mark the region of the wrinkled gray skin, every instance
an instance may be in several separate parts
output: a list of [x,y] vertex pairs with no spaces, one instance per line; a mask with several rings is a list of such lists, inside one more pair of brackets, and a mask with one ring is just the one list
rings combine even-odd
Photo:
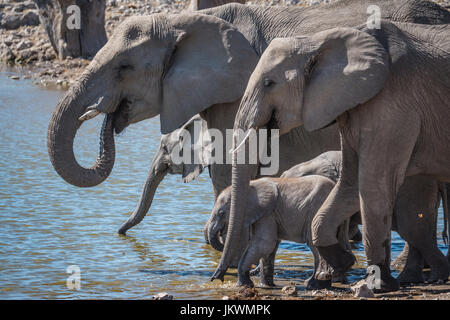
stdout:
[[215,7],[220,6],[229,3],[234,3],[232,2],[238,3],[245,4],[245,0],[195,0],[191,0],[188,9],[192,11],[194,11]]
[[[167,174],[181,174],[183,183],[187,183],[197,178],[208,165],[208,160],[207,155],[203,153],[201,149],[197,149],[191,148],[191,160],[195,157],[199,160],[192,164],[181,163],[172,157],[173,153],[181,149],[183,144],[186,143],[181,135],[181,130],[185,130],[190,133],[191,141],[187,142],[193,146],[198,140],[193,139],[201,139],[202,145],[206,147],[209,142],[209,137],[206,133],[206,123],[200,116],[196,115],[188,121],[185,125],[169,134],[163,135],[161,138],[159,147],[151,163],[148,175],[141,193],[141,196],[137,206],[132,214],[129,218],[121,227],[117,233],[124,234],[131,228],[141,222],[149,210],[158,186]],[[202,129],[198,137],[194,134],[195,123]]]
[[[363,242],[369,265],[378,265],[381,270],[381,291],[390,291],[398,289],[398,282],[390,275],[390,233],[394,206],[401,187],[407,176],[428,175],[446,183],[450,180],[450,171],[447,160],[450,156],[450,132],[447,125],[450,120],[450,113],[448,108],[450,75],[450,24],[435,26],[414,24],[394,23],[382,20],[381,29],[368,30],[366,24],[353,28],[334,28],[305,37],[277,39],[272,42],[261,58],[249,82],[236,118],[235,129],[247,130],[260,127],[274,121],[282,134],[302,124],[307,130],[317,130],[337,120],[342,143],[342,169],[339,181],[315,217],[312,225],[313,241],[322,257],[336,270],[345,271],[355,260],[337,243],[336,234],[337,226],[360,208],[363,224]],[[444,265],[445,258],[442,267],[430,276],[430,281],[448,279],[448,264]],[[247,176],[245,170],[233,178],[233,185],[244,182],[238,176]],[[329,281],[329,276],[320,279],[320,269],[315,279]],[[412,212],[410,218],[417,218],[420,214]]]
[[[444,219],[445,227],[442,235],[444,239],[448,239],[447,230],[448,217],[447,198],[446,188],[424,176],[410,177],[423,187],[419,194],[415,188],[408,190],[408,185],[403,185],[400,189],[396,204],[394,208],[392,230],[397,231],[403,239],[407,240],[404,250],[401,255],[405,257],[405,263],[401,267],[402,271],[397,279],[404,284],[424,282],[423,272],[424,262],[424,256],[431,270],[431,276],[439,274],[446,265],[445,258],[437,246],[436,231],[437,216],[441,198],[443,202]],[[341,151],[329,151],[307,162],[295,166],[282,174],[280,178],[297,178],[310,175],[321,175],[337,182],[342,164]],[[417,201],[411,206],[411,199],[421,199],[423,203],[422,207],[428,209],[417,212],[416,207]],[[356,222],[361,220],[359,213],[351,218]],[[411,217],[414,212],[417,216]]]
[[[259,264],[261,286],[274,286],[273,277],[275,255],[280,241],[284,240],[307,244],[313,252],[315,271],[319,263],[319,257],[317,251],[312,243],[311,230],[311,223],[315,214],[334,186],[334,182],[324,176],[312,175],[299,178],[262,178],[251,181],[246,207],[246,216],[244,220],[242,237],[243,243],[236,252],[232,252],[234,257],[240,257],[238,265],[238,286],[254,286],[250,276],[250,270],[253,264]],[[226,235],[230,216],[231,187],[227,187],[219,196],[212,211],[208,229],[208,238],[213,239],[222,238]]]
[[[159,115],[161,123],[161,133],[166,134],[180,127],[196,114],[200,114],[210,128],[216,128],[222,132],[233,127],[235,115],[249,78],[259,58],[271,40],[276,37],[311,33],[339,25],[350,26],[361,24],[367,20],[367,6],[378,5],[383,16],[395,20],[428,23],[437,23],[446,17],[440,7],[427,1],[411,0],[399,1],[381,0],[375,1],[345,0],[333,4],[308,8],[292,7],[263,7],[232,4],[205,10],[199,13],[173,15],[159,14],[129,18],[119,26],[107,44],[99,51],[78,81],[59,102],[50,122],[48,132],[48,153],[56,172],[69,183],[81,187],[95,186],[105,180],[113,168],[114,160],[114,132],[119,133],[130,124]],[[280,173],[296,164],[306,161],[326,151],[339,149],[339,140],[336,126],[310,133],[300,127],[280,138]],[[108,122],[100,137],[102,147],[100,156],[91,168],[82,168],[76,160],[73,151],[74,137],[82,121],[94,116],[98,112],[108,114]],[[228,164],[213,164],[210,168],[215,197],[231,183],[232,172]],[[245,181],[258,175],[258,165],[248,165]],[[232,212],[230,233],[235,234],[234,227],[240,223]],[[222,265],[228,267],[231,257],[225,253]],[[237,245],[227,240],[227,248]],[[224,155],[229,150],[224,146]]]

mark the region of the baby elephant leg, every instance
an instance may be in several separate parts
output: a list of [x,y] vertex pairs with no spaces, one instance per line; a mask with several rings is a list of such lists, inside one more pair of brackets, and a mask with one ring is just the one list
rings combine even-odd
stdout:
[[260,285],[263,286],[275,286],[274,281],[273,283],[274,267],[274,262],[276,254],[280,241],[277,241],[276,245],[273,251],[267,256],[261,258],[259,268],[260,266]]
[[312,240],[307,243],[313,254],[314,260],[314,269],[313,273],[310,278],[305,281],[305,286],[307,290],[319,290],[332,287],[330,281],[328,280],[317,279],[315,275],[319,269],[324,273],[328,274],[327,278],[332,276],[332,269],[320,255],[316,247],[312,244]]
[[[253,230],[249,244],[239,262],[238,269],[238,281],[237,286],[246,286],[253,287],[254,285],[250,277],[250,272],[252,265],[257,263],[261,258],[270,257],[276,250],[278,244],[277,231],[277,227],[275,221],[269,217],[267,218],[263,218],[257,222],[252,226]],[[273,266],[267,265],[267,270],[265,270],[264,262],[260,267],[261,276],[264,277],[265,271],[269,276],[270,272],[271,268],[273,277]]]

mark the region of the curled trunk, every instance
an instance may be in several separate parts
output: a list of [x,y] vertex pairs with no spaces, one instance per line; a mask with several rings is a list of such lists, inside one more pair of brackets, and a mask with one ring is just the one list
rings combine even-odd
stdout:
[[158,165],[159,158],[158,157],[154,159],[141,194],[141,196],[137,206],[132,214],[129,218],[120,228],[118,232],[120,234],[125,235],[127,230],[140,223],[143,219],[147,213],[152,203],[156,190],[163,179],[167,173],[167,168],[160,171],[156,169]]
[[47,138],[48,153],[53,166],[56,172],[66,181],[74,186],[83,187],[89,187],[97,185],[104,181],[110,174],[114,165],[115,155],[115,148],[113,130],[113,114],[106,115],[102,128],[100,138],[100,152],[96,161],[92,167],[86,168],[80,166],[75,157],[73,150],[73,144],[76,133],[82,122],[78,119],[85,111],[87,106],[93,101],[85,95],[86,80],[79,83],[76,87],[72,87],[62,100],[59,103],[50,121]]

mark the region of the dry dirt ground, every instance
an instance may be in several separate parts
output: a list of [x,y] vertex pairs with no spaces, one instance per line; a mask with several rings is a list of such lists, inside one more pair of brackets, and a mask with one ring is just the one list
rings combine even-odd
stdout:
[[[387,293],[374,294],[374,298],[363,298],[355,297],[350,288],[351,285],[333,284],[333,290],[326,289],[313,291],[307,290],[304,286],[303,281],[282,281],[275,279],[276,287],[269,290],[261,287],[241,289],[234,294],[223,298],[233,300],[450,300],[450,283],[440,284],[418,284],[401,287],[399,291]],[[297,289],[296,295],[290,295],[284,293],[287,291],[291,291],[293,286]],[[291,290],[283,290],[284,287],[289,287]]]

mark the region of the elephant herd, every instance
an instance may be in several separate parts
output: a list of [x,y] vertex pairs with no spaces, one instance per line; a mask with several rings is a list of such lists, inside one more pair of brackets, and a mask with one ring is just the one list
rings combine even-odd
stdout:
[[[432,268],[428,281],[448,281],[450,258],[444,256],[437,246],[436,220],[441,198],[447,214],[447,184],[450,180],[450,128],[450,11],[432,2],[419,0],[342,0],[329,4],[310,7],[257,6],[234,3],[195,12],[130,17],[123,22],[58,104],[50,121],[47,140],[50,159],[56,172],[67,182],[79,187],[95,186],[105,180],[113,168],[115,155],[114,136],[129,125],[159,115],[162,137],[136,209],[118,232],[122,234],[141,221],[150,208],[156,189],[167,173],[182,174],[185,183],[194,179],[208,167],[216,202],[204,230],[206,241],[223,254],[212,279],[222,279],[229,267],[238,267],[238,284],[251,286],[250,267],[258,262],[262,285],[273,285],[274,258],[279,242],[285,240],[307,243],[315,257],[315,274],[306,282],[309,288],[328,288],[333,281],[342,281],[355,260],[349,245],[349,238],[358,239],[358,224],[362,225],[362,238],[368,265],[380,267],[380,291],[396,291],[401,283],[424,282],[422,268],[427,264]],[[176,164],[170,156],[179,143],[180,130],[190,131],[198,123],[202,133],[214,129],[224,134],[234,128],[232,163],[211,162],[206,154],[197,155],[200,162]],[[263,177],[261,164],[239,163],[236,155],[247,148],[249,134],[263,128],[280,130],[278,172],[271,177]],[[78,164],[73,151],[74,137],[81,123],[99,114],[105,114],[100,140],[100,154],[92,168],[84,168]],[[406,264],[398,279],[391,277],[390,232],[395,229],[407,243]],[[367,25],[367,7],[377,5],[381,14],[378,29]],[[230,152],[224,144],[222,154]]]

